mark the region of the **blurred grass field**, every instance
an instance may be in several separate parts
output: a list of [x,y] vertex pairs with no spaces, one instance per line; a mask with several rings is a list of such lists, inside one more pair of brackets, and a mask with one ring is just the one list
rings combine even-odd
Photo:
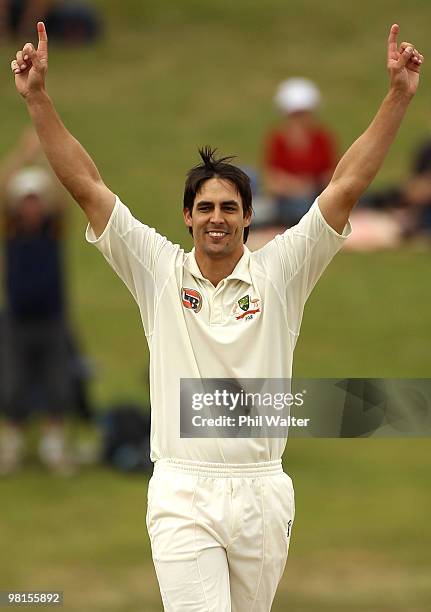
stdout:
[[[429,29],[431,6],[426,0],[357,3],[281,0],[204,3],[192,0],[150,2],[97,0],[106,22],[106,37],[94,47],[74,49],[51,47],[49,90],[64,121],[95,159],[105,180],[142,220],[187,247],[191,245],[180,216],[184,172],[197,161],[197,146],[210,143],[225,153],[236,153],[243,165],[259,164],[262,138],[276,118],[271,104],[276,83],[290,75],[304,75],[317,81],[325,99],[321,117],[336,129],[342,151],[364,130],[386,90],[385,55],[386,38],[391,22],[400,22],[402,38],[412,38],[417,47],[430,56]],[[297,514],[288,565],[273,608],[275,612],[357,611],[368,612],[424,612],[431,609],[430,440],[294,440],[289,441],[284,463],[295,482]],[[157,612],[161,607],[145,529],[146,479],[124,477],[102,469],[90,468],[71,480],[59,481],[34,466],[18,477],[0,482],[0,589],[64,589],[66,611]],[[430,253],[409,247],[396,252],[369,254],[342,253],[335,259],[308,302],[295,359],[296,376],[430,377],[431,326]],[[100,406],[125,398],[141,402],[147,398],[146,377],[148,354],[137,309],[131,297],[97,252],[83,242],[85,220],[77,207],[71,206],[68,245],[71,311],[88,353],[98,365],[92,396]],[[421,86],[389,157],[376,182],[381,185],[403,180],[408,174],[411,151],[430,130],[429,66],[425,61]],[[0,156],[8,151],[27,122],[25,109],[15,92],[8,69],[15,47],[1,48],[2,118]]]

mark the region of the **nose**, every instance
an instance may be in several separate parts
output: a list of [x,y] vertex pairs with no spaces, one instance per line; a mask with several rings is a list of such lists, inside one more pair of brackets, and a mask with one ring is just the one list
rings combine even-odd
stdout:
[[215,225],[219,224],[223,224],[224,222],[223,214],[221,208],[217,206],[215,206],[211,213],[210,222],[211,223]]

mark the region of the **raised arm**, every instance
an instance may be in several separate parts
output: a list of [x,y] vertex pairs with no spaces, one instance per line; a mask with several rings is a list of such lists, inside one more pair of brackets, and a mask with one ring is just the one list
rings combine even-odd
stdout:
[[369,127],[353,144],[341,159],[328,186],[319,197],[319,207],[326,220],[337,232],[341,233],[355,204],[374,178],[381,166],[397,133],[408,106],[416,91],[419,81],[419,75],[423,57],[411,43],[403,42],[398,49],[397,43],[398,25],[394,24],[391,28],[388,41],[388,53],[387,66],[390,78],[389,91]]
[[37,49],[30,43],[26,43],[23,48],[17,52],[16,57],[10,64],[15,77],[16,88],[23,97],[47,158],[58,178],[84,211],[96,235],[100,235],[105,227],[115,204],[115,196],[103,182],[94,163],[86,151],[64,126],[45,88],[45,78],[48,67],[48,41],[44,24],[40,21],[37,26],[39,40]]

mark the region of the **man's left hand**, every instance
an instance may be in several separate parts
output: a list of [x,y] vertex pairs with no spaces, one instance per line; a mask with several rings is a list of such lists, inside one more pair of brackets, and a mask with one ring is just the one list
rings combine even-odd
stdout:
[[419,81],[420,69],[424,59],[422,55],[417,50],[414,45],[408,42],[402,42],[398,48],[397,41],[397,37],[399,30],[398,24],[393,24],[391,28],[388,40],[388,54],[387,67],[389,72],[391,89],[411,97],[416,93]]

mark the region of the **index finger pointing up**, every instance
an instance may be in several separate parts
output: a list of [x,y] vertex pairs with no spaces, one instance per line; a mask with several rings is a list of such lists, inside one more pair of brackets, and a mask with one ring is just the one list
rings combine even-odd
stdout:
[[38,22],[37,26],[38,34],[38,46],[37,51],[41,56],[46,58],[48,55],[48,40],[46,31],[45,26],[43,22]]
[[391,27],[388,39],[388,59],[393,59],[398,60],[397,43],[397,37],[399,30],[399,25],[394,23]]

